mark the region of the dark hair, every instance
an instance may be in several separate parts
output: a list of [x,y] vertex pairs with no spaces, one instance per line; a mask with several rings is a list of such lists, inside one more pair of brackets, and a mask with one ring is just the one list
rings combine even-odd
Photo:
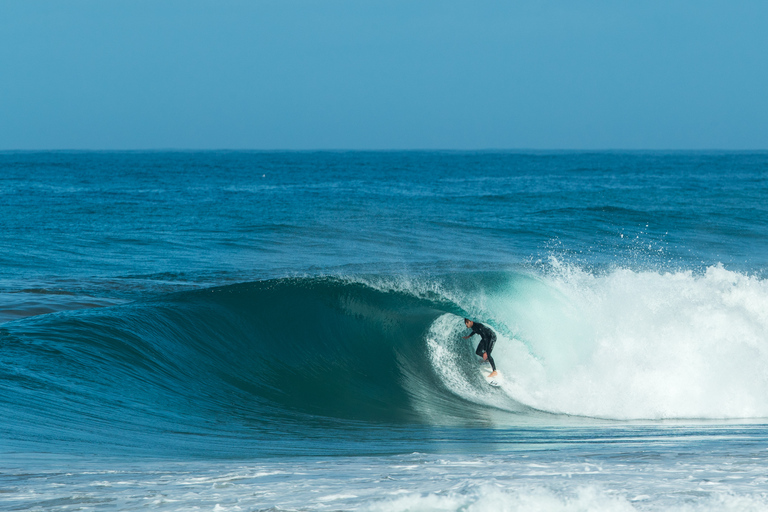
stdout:
[[472,321],[471,320],[467,318],[464,318],[465,323],[468,322]]

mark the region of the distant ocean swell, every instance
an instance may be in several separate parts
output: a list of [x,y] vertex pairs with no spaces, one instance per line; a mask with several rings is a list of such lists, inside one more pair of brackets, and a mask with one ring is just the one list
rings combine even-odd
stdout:
[[[155,442],[157,433],[191,440],[266,435],[323,421],[350,424],[512,424],[525,418],[567,415],[614,419],[706,418],[768,418],[768,284],[766,280],[712,266],[703,273],[634,271],[620,268],[596,274],[552,260],[545,269],[503,273],[458,274],[429,280],[400,277],[313,277],[277,279],[181,293],[119,306],[55,313],[8,322],[0,327],[0,410],[8,420],[0,427],[7,438],[29,441],[52,440],[131,445]],[[501,390],[488,387],[477,368],[486,369],[473,354],[476,340],[463,341],[465,315],[492,326],[500,335],[493,355],[505,378]]]

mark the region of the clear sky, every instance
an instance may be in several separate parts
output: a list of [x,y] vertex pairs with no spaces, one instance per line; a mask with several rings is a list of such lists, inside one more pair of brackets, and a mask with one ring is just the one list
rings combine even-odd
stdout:
[[0,149],[723,149],[768,149],[768,2],[691,0],[509,0],[505,1],[333,0],[0,0]]

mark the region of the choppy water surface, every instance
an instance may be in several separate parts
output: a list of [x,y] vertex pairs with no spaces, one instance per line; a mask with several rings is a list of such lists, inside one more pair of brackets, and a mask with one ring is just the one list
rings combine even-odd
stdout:
[[[15,510],[186,509],[251,510],[762,510],[768,508],[766,449],[768,406],[768,289],[764,270],[768,256],[768,153],[261,153],[0,153],[0,502]],[[500,388],[488,387],[461,318],[485,322],[499,334],[493,356],[504,377]]]

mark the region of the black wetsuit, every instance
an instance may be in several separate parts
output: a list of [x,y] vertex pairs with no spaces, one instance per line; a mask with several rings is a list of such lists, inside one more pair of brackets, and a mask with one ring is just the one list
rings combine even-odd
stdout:
[[495,333],[490,329],[484,325],[478,322],[474,322],[471,328],[472,332],[469,336],[476,334],[481,335],[481,340],[478,345],[476,350],[476,354],[482,357],[483,352],[487,354],[487,359],[491,364],[493,371],[496,371],[495,363],[491,355],[496,339]]

